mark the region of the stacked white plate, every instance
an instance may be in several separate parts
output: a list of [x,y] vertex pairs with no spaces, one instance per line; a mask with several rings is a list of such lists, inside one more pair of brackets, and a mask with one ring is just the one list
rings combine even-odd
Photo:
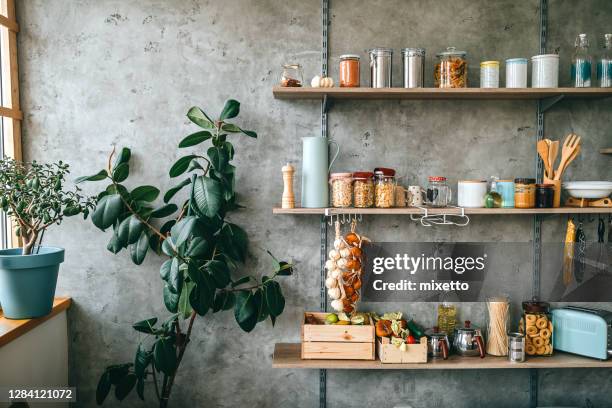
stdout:
[[595,199],[599,199],[607,197],[612,193],[612,182],[604,181],[574,181],[562,183],[562,187],[566,190],[570,196],[576,198]]

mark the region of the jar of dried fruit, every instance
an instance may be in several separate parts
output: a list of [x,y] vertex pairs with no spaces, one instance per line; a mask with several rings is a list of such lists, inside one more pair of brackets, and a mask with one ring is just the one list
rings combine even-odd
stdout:
[[355,172],[353,175],[353,198],[354,206],[358,208],[366,208],[374,206],[374,173],[370,172]]
[[440,88],[467,88],[467,68],[466,51],[458,51],[453,47],[448,47],[446,51],[436,54],[440,61],[435,65],[434,78],[435,87]]
[[352,173],[332,173],[330,176],[331,193],[332,199],[332,207],[349,207],[352,205],[353,185]]
[[395,192],[395,170],[388,168],[376,168],[374,172],[375,178],[375,206],[379,208],[390,208],[394,206]]
[[286,64],[282,66],[282,71],[281,75],[280,82],[281,87],[301,87],[303,82],[303,72],[301,64]]

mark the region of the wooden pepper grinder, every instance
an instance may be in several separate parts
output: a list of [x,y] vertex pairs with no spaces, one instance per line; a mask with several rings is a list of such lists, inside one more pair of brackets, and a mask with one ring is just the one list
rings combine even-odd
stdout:
[[284,189],[282,197],[282,209],[288,209],[295,208],[295,198],[293,190],[294,168],[291,164],[287,163],[282,169],[284,185]]

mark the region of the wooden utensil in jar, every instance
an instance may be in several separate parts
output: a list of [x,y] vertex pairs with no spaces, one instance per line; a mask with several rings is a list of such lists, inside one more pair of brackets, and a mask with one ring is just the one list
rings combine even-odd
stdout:
[[[576,156],[579,152],[581,138],[575,134],[572,133],[567,136],[562,147],[562,154],[560,163],[557,169],[554,174],[554,180],[560,180],[563,173],[566,169],[568,165]],[[576,153],[575,153],[577,149],[579,151]]]
[[559,147],[559,142],[558,140],[556,141],[551,141],[549,145],[549,164],[551,171],[550,178],[554,178],[554,166],[557,158]]
[[548,144],[546,140],[541,140],[537,142],[537,151],[539,155],[543,162],[544,170],[545,168],[545,175],[550,178],[554,177],[551,173],[552,171],[549,164],[549,151]]

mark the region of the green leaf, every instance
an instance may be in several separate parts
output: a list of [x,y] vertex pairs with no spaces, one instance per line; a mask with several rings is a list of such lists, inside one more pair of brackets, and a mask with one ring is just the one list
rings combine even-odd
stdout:
[[126,162],[124,162],[115,167],[112,172],[112,177],[115,182],[121,182],[125,180],[126,180],[129,175],[129,164]]
[[232,282],[231,286],[234,288],[242,284],[249,282],[251,279],[251,277],[249,276],[244,276],[236,281]]
[[207,150],[207,154],[210,159],[212,165],[214,169],[220,172],[223,172],[225,168],[229,161],[229,156],[228,152],[224,149],[218,147],[212,146]]
[[248,242],[248,237],[245,231],[240,227],[231,223],[226,223],[221,230],[220,237],[220,243],[222,247],[222,252],[230,256],[235,260],[242,262],[246,259]]
[[124,147],[116,157],[115,161],[113,165],[113,170],[119,166],[121,164],[127,164],[129,161],[131,157],[131,150],[128,148]]
[[217,214],[223,204],[222,187],[220,183],[205,176],[200,176],[195,180],[194,193],[194,201],[199,212],[208,217],[211,218]]
[[115,388],[115,397],[121,402],[132,390],[136,384],[137,378],[135,374],[130,373],[124,377],[121,381]]
[[170,275],[170,271],[172,266],[172,264],[175,258],[171,258],[173,259],[166,260],[162,265],[160,268],[160,276],[162,280],[167,281],[168,281]]
[[190,298],[190,303],[193,308],[200,316],[204,316],[212,305],[214,300],[215,290],[212,280],[207,272],[200,272],[196,287],[191,291]]
[[280,261],[278,270],[277,275],[282,276],[288,276],[292,275],[293,271],[293,265],[288,263],[284,261]]
[[171,234],[173,242],[176,247],[180,246],[188,240],[192,235],[197,222],[197,217],[193,216],[189,216],[184,218],[173,226],[171,230]]
[[202,237],[197,236],[192,238],[184,254],[188,257],[202,257],[209,253],[211,249],[209,244],[207,240]]
[[196,157],[198,156],[194,155],[188,155],[183,157],[182,157],[175,162],[171,168],[169,172],[170,177],[174,178],[184,173],[187,169],[191,160]]
[[148,319],[144,320],[134,323],[132,327],[137,331],[148,334],[153,334],[155,330],[154,327],[158,320],[156,317],[155,317]]
[[162,252],[168,256],[173,257],[177,251],[176,252],[176,248],[173,243],[172,237],[168,237],[163,241],[162,246]]
[[119,238],[117,234],[118,231],[114,231],[107,245],[107,250],[115,254],[119,252],[125,247]]
[[167,375],[172,375],[176,368],[177,358],[176,354],[176,350],[174,342],[171,338],[167,337],[163,337],[158,339],[154,347],[154,356],[155,366],[162,372]]
[[144,260],[149,247],[149,238],[146,232],[144,230],[140,236],[139,240],[134,244],[130,248],[130,252],[132,260],[136,265],[140,265]]
[[176,313],[178,309],[178,307],[179,295],[175,293],[172,292],[169,288],[167,284],[165,284],[163,290],[163,295],[164,303],[168,311],[172,313]]
[[142,344],[139,344],[135,357],[134,366],[134,370],[135,374],[139,379],[145,377],[146,368],[148,367],[152,360],[152,353],[144,348]]
[[106,170],[102,170],[96,174],[88,176],[82,176],[75,179],[75,184],[77,184],[81,183],[85,181],[98,181],[106,179],[108,176],[108,174]]
[[258,312],[257,315],[258,317],[256,321],[261,322],[267,319],[269,315],[269,313],[264,293],[265,289],[265,285],[263,290],[260,288],[255,291],[254,296],[254,302],[257,307]]
[[144,395],[144,379],[140,378],[139,377],[137,383],[136,388],[137,394],[142,401],[144,401],[145,400]]
[[119,194],[111,194],[102,197],[98,202],[95,210],[92,215],[91,219],[95,226],[102,230],[104,230],[114,224],[123,211],[123,203]]
[[107,369],[101,376],[97,386],[96,393],[96,402],[99,406],[104,402],[111,389],[110,373]]
[[192,159],[187,170],[189,172],[190,172],[194,170],[204,170],[204,169],[197,160],[198,159]]
[[219,119],[222,121],[236,117],[239,113],[240,108],[240,104],[237,100],[229,99],[231,100],[226,101],[225,105],[222,111]]
[[120,364],[107,367],[107,369],[110,375],[110,381],[112,385],[118,385],[125,376],[129,373],[129,369],[132,365],[132,363],[123,363],[125,364]]
[[172,261],[169,274],[166,281],[168,287],[172,292],[176,294],[180,294],[182,288],[183,280],[183,274],[180,268],[180,263],[179,259],[175,257]]
[[229,310],[233,308],[235,303],[235,297],[233,292],[222,291],[218,291],[215,297],[212,308],[213,313],[223,310]]
[[256,132],[248,130],[245,130],[234,124],[226,123],[225,122],[222,126],[222,130],[225,131],[232,133],[236,133],[241,132],[246,135],[254,138],[258,138]]
[[200,108],[196,107],[191,107],[188,112],[187,116],[192,122],[201,127],[205,129],[210,129],[214,128],[214,123]]
[[216,288],[222,289],[226,287],[231,281],[230,273],[228,267],[224,262],[217,260],[211,260],[206,264],[206,268],[210,273],[215,284]]
[[190,295],[195,286],[194,282],[189,281],[184,284],[180,295],[178,307],[178,312],[182,315],[183,319],[187,319],[191,314],[192,310],[193,310],[190,304]]
[[178,208],[176,204],[170,203],[171,204],[166,204],[150,213],[152,214],[149,215],[153,218],[163,218],[171,215],[175,212],[176,212]]
[[275,317],[281,315],[284,309],[285,304],[285,300],[282,294],[282,291],[278,282],[272,280],[268,280],[265,284],[265,298],[270,316]]
[[236,292],[235,296],[236,298],[234,308],[234,312],[235,318],[240,328],[246,332],[250,332],[255,326],[257,324],[258,312],[254,299],[252,291],[245,290]]
[[249,130],[241,129],[242,133],[248,136],[253,138],[257,138],[257,133],[254,131]]
[[132,200],[137,201],[153,202],[158,196],[160,192],[156,187],[148,185],[143,185],[145,186],[140,186],[134,189],[130,194]]
[[120,242],[125,246],[133,244],[138,241],[144,228],[143,224],[135,215],[131,215],[122,221],[119,226],[117,230],[117,235]]
[[174,195],[184,187],[190,184],[190,179],[186,179],[176,186],[168,190],[165,194],[163,200],[166,203],[168,203]]
[[197,145],[211,138],[212,134],[208,131],[201,131],[194,133],[187,136],[180,142],[178,147],[181,148],[191,147],[192,146]]

